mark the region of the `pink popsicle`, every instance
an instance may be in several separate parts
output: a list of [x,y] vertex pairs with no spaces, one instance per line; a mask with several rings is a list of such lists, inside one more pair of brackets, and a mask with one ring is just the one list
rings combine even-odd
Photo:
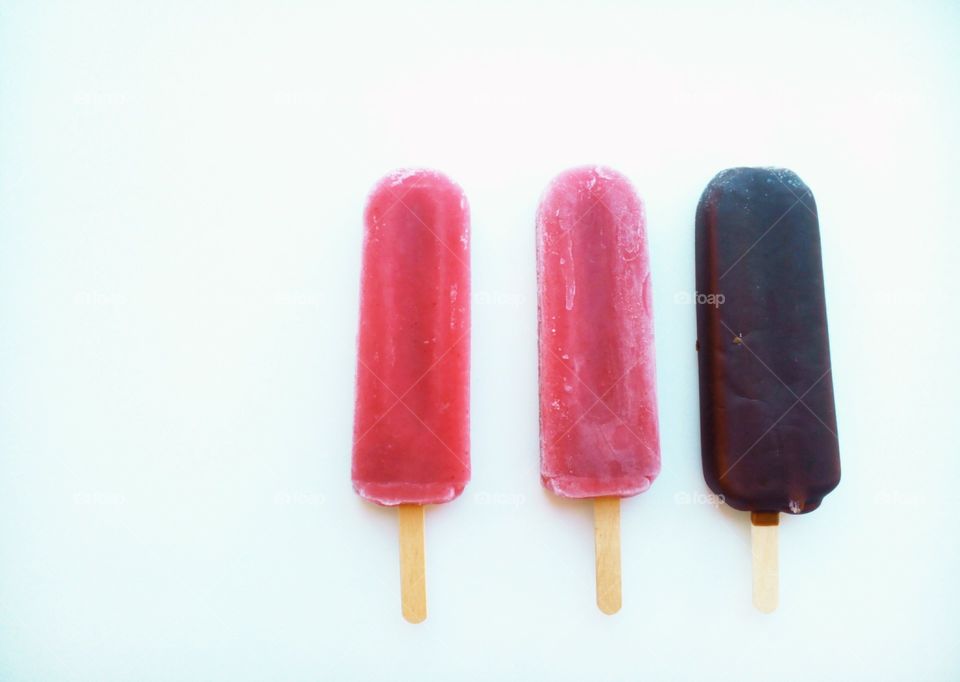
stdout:
[[601,166],[571,169],[554,179],[541,201],[537,218],[538,245],[541,478],[545,487],[564,498],[594,498],[596,547],[596,597],[599,608],[610,615],[621,608],[620,527],[619,499],[646,491],[660,470],[650,277],[643,205],[627,178]]
[[469,479],[469,359],[470,337],[469,212],[462,190],[442,174],[426,170],[403,170],[387,176],[376,186],[368,200],[365,216],[352,481],[356,492],[366,499],[384,505],[443,503],[458,497]]
[[404,170],[391,174],[379,182],[369,197],[365,217],[352,478],[353,486],[360,496],[378,504],[399,507],[399,529],[402,614],[411,623],[423,622],[427,615],[424,549],[424,505],[450,501],[460,494],[470,477],[469,442],[469,359],[470,337],[469,211],[462,190],[442,174],[426,170]]
[[539,340],[541,451],[541,476],[544,485],[558,495],[575,499],[608,496],[625,497],[646,491],[660,470],[650,277],[644,207],[627,178],[607,168],[591,167],[569,170],[553,180],[541,202],[538,215]]

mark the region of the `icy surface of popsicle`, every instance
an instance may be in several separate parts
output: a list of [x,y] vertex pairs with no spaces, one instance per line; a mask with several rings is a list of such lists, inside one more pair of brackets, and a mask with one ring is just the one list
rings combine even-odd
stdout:
[[537,216],[538,259],[541,476],[544,486],[562,497],[632,496],[647,489],[660,470],[650,277],[644,207],[628,180],[610,169],[590,167],[570,170],[555,178],[543,196]]
[[697,305],[702,451],[704,474],[709,487],[734,508],[758,512],[804,513],[815,509],[840,480],[840,464],[827,328],[818,216],[814,198],[808,187],[790,170],[768,168],[735,168],[718,173],[703,193],[696,215],[696,254],[697,292],[712,303]]
[[469,212],[462,190],[439,172],[419,170],[395,172],[380,182],[369,197],[365,216],[352,477],[354,489],[364,498],[383,505],[441,503],[459,496],[469,478],[469,361],[470,335]]

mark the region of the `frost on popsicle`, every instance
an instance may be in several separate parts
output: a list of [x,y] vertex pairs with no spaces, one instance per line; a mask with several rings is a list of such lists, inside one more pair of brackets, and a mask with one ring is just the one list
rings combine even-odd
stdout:
[[600,167],[571,169],[554,179],[542,199],[537,217],[541,455],[541,477],[545,487],[564,497],[631,496],[647,489],[660,470],[651,297],[644,206],[628,181],[617,172]]

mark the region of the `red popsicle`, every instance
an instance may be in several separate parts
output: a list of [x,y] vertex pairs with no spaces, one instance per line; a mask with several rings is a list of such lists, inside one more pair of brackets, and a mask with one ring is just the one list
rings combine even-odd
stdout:
[[415,622],[425,617],[425,596],[407,593],[422,587],[422,505],[448,502],[460,494],[469,479],[469,361],[470,335],[469,212],[462,190],[442,174],[426,170],[405,170],[389,175],[377,185],[370,196],[365,215],[352,480],[357,493],[376,504],[401,506],[401,554],[404,615]]
[[643,204],[627,179],[618,173],[598,166],[570,170],[555,178],[544,195],[538,213],[539,336],[541,475],[543,485],[563,498],[596,498],[598,603],[605,612],[615,612],[620,606],[619,571],[619,499],[645,491],[660,471],[650,276]]

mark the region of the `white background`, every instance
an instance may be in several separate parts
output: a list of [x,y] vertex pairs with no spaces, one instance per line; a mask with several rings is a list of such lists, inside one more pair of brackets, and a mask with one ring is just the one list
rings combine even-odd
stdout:
[[[0,680],[11,681],[419,679],[680,680],[955,680],[960,678],[960,555],[955,514],[958,495],[956,301],[957,222],[960,10],[953,2],[787,7],[763,4],[481,3],[456,9],[424,4],[21,2],[0,1]],[[814,190],[820,209],[844,481],[817,512],[781,523],[781,609],[765,617],[751,607],[748,516],[708,504],[700,468],[694,308],[679,301],[693,289],[693,216],[699,193],[717,170],[735,165],[782,165],[794,169]],[[607,618],[594,605],[591,507],[550,497],[538,483],[534,214],[541,190],[555,173],[581,163],[606,163],[630,176],[647,202],[655,299],[663,472],[650,491],[623,503],[624,610]],[[429,619],[415,627],[400,619],[395,513],[360,501],[349,484],[362,208],[370,186],[388,170],[409,165],[439,167],[463,185],[472,206],[474,311],[472,411],[473,479],[461,499],[427,513]]]

